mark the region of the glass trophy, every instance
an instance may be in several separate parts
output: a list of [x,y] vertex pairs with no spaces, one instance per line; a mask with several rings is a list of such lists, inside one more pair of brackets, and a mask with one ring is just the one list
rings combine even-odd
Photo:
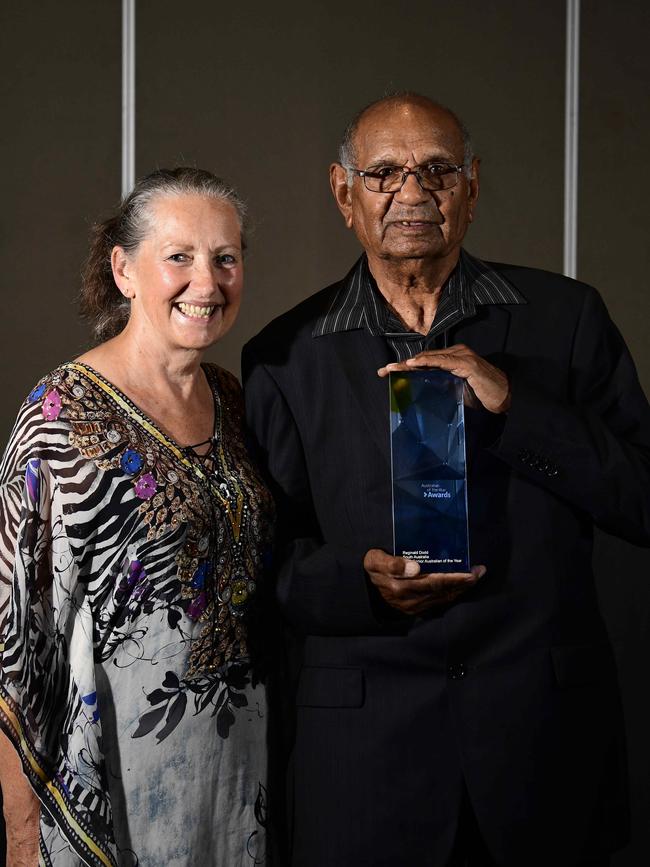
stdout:
[[449,373],[437,370],[414,370],[389,374],[390,403],[394,554],[420,562],[422,573],[441,572],[466,572],[470,570],[469,553],[463,395],[464,380]]

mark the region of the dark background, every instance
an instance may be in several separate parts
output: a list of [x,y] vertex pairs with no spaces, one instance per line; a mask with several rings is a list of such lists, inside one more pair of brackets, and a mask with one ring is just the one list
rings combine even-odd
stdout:
[[[354,239],[344,228],[329,193],[327,170],[346,122],[359,107],[390,89],[413,88],[451,105],[467,122],[482,160],[482,196],[466,247],[478,257],[562,270],[565,36],[565,0],[413,1],[403,8],[378,0],[230,4],[192,0],[138,0],[136,31],[136,175],[177,163],[193,163],[227,177],[248,201],[254,223],[247,260],[246,296],[238,324],[210,353],[211,358],[238,373],[240,345],[275,315],[343,274],[358,254]],[[4,191],[0,222],[3,286],[0,314],[0,445],[5,442],[20,401],[43,373],[89,346],[89,332],[76,318],[75,301],[90,223],[115,205],[121,192],[121,2],[48,1],[3,5],[0,14],[0,53],[4,135],[0,153]],[[582,4],[580,102],[578,277],[598,287],[629,344],[647,391],[650,384],[648,223],[650,130],[648,111],[650,7],[640,0],[587,0]],[[615,859],[615,867],[637,867],[650,862],[650,766],[647,670],[650,657],[649,553],[603,535],[598,540],[595,559],[603,609],[617,653],[627,721],[634,814],[632,844]]]

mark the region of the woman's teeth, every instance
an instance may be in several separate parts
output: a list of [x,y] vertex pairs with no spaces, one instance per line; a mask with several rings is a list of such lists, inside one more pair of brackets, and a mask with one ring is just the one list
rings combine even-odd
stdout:
[[217,305],[205,306],[198,306],[181,302],[179,302],[177,306],[184,315],[202,318],[209,318]]

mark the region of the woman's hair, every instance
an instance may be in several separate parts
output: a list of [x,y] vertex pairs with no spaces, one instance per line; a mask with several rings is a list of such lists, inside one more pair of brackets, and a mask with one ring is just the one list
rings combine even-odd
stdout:
[[139,180],[114,215],[92,227],[89,254],[82,272],[82,285],[80,295],[80,309],[82,316],[91,323],[96,338],[100,341],[108,339],[119,333],[127,323],[130,312],[130,303],[120,292],[114,281],[111,266],[112,247],[120,246],[128,253],[133,253],[151,229],[151,204],[156,198],[165,196],[198,195],[225,201],[232,205],[238,215],[244,245],[246,207],[233,188],[220,178],[205,170],[189,167],[177,167],[173,169],[160,169]]

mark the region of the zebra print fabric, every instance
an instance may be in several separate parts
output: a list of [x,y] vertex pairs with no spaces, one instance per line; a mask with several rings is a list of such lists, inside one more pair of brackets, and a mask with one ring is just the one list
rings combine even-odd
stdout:
[[260,666],[265,653],[254,599],[268,563],[273,519],[272,499],[251,462],[244,443],[241,394],[235,377],[211,364],[204,367],[214,395],[215,427],[211,454],[203,459],[171,440],[124,395],[86,364],[66,363],[44,378],[29,395],[18,415],[0,471],[0,724],[19,752],[26,773],[41,802],[41,863],[64,867],[71,865],[248,865],[265,863],[266,704]]

